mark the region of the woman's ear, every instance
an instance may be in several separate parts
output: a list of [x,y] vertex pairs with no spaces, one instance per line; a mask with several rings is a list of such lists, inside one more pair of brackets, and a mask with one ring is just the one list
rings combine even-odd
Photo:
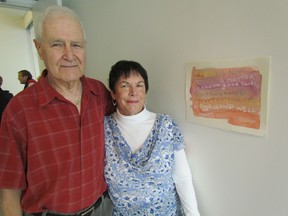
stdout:
[[112,90],[111,92],[111,96],[113,100],[117,100],[116,99],[115,92],[114,94]]

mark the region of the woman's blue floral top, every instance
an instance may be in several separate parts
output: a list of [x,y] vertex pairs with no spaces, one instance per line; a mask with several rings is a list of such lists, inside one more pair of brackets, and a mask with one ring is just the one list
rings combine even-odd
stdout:
[[167,115],[161,114],[157,114],[156,120],[150,133],[143,145],[136,153],[132,152],[130,147],[122,136],[115,120],[112,115],[105,117],[105,139],[106,151],[105,176],[108,186],[109,195],[115,206],[113,210],[113,215],[129,216],[136,215],[146,216],[150,215],[159,216],[179,216],[184,215],[176,189],[172,177],[172,171],[175,161],[174,156],[174,152],[183,148],[184,146],[183,136],[180,131],[174,120]]

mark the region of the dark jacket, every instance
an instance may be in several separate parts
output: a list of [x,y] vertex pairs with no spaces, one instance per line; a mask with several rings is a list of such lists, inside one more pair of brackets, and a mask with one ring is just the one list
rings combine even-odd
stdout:
[[0,121],[1,123],[2,115],[2,114],[5,108],[11,99],[12,99],[13,95],[13,94],[6,90],[2,90],[0,87]]

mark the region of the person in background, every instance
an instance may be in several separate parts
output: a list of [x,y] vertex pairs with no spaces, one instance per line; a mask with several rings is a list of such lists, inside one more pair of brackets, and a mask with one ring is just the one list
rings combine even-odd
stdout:
[[109,76],[109,85],[114,103],[117,107],[117,111],[105,118],[105,140],[106,156],[104,172],[105,178],[108,185],[108,193],[114,205],[113,215],[139,215],[178,216],[182,215],[191,216],[199,216],[199,213],[194,188],[192,182],[192,177],[184,149],[184,142],[183,137],[174,119],[165,114],[158,114],[148,111],[145,106],[146,96],[148,89],[148,78],[146,70],[137,62],[122,60],[112,66]]
[[3,90],[1,87],[2,87],[3,79],[1,75],[0,77],[0,124],[2,119],[2,114],[7,105],[12,98],[13,96],[14,95],[7,90]]
[[103,174],[105,153],[104,138],[104,115],[113,112],[112,99],[110,93],[103,83],[85,76],[86,42],[85,35],[82,23],[74,12],[66,7],[54,6],[46,9],[39,19],[39,23],[36,27],[36,38],[34,42],[40,57],[44,62],[46,67],[41,77],[37,83],[16,95],[10,102],[4,111],[0,131],[0,184],[2,200],[2,209],[4,216],[22,216],[22,211],[24,216],[39,216],[43,215],[50,216],[81,215],[90,216],[107,215],[101,211],[105,209],[105,202],[107,185]]
[[20,84],[24,84],[24,89],[26,89],[26,88],[31,86],[36,83],[36,80],[33,79],[31,73],[27,70],[22,70],[18,72],[18,79],[20,82]]

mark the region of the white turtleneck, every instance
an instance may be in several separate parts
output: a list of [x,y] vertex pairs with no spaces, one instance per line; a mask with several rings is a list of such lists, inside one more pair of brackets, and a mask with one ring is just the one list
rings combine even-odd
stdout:
[[151,131],[156,118],[156,114],[148,111],[145,108],[143,111],[135,115],[129,116],[125,116],[121,114],[118,110],[113,115],[113,116],[117,123],[122,135],[132,150],[134,154],[143,144]]
[[[137,114],[132,116],[125,116],[121,114],[118,110],[113,115],[113,116],[117,123],[122,135],[134,153],[142,146],[151,131],[154,124],[156,118],[156,114],[148,111],[145,107],[144,110]],[[192,176],[186,156],[184,149],[175,152],[175,166],[173,170],[173,179],[183,207],[186,216],[200,216],[197,205],[197,202],[195,192],[192,181]]]

